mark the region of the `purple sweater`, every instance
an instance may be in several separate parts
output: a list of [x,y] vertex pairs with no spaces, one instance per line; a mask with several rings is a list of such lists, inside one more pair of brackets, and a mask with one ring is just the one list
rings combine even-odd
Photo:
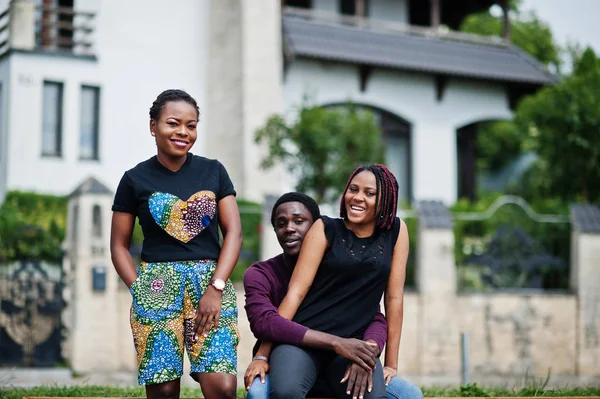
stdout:
[[[286,295],[293,270],[284,263],[283,253],[268,260],[254,263],[246,272],[243,279],[246,299],[245,309],[248,317],[251,330],[257,339],[272,342],[277,342],[296,345],[300,345],[308,328],[278,315],[278,308]],[[387,337],[387,322],[379,310],[364,334],[364,339],[372,339],[377,343],[382,353]]]

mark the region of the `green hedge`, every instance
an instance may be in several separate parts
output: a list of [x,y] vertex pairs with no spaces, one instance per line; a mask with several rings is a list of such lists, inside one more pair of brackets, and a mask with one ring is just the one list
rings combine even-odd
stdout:
[[[406,270],[405,287],[412,288],[416,288],[416,264],[417,254],[418,222],[418,218],[414,217],[407,218],[403,219],[407,227],[408,232],[409,236],[409,255],[407,261]],[[403,210],[411,211],[410,206],[406,205],[400,206]]]
[[241,225],[242,223],[243,244],[239,260],[231,276],[231,281],[236,282],[241,281],[247,268],[255,262],[259,260],[260,255],[261,233],[262,205],[258,203],[238,198],[237,202],[240,209]]
[[10,191],[7,195],[4,202],[0,208],[0,263],[8,263],[18,260],[40,260],[55,263],[61,262],[62,258],[61,245],[65,237],[67,205],[67,198],[62,196],[56,196],[27,192]]

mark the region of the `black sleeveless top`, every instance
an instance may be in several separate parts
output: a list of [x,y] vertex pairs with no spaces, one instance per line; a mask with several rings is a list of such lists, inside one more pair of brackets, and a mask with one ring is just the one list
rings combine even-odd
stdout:
[[309,328],[347,338],[352,337],[362,339],[364,332],[375,315],[386,287],[391,268],[392,253],[400,231],[400,219],[396,218],[390,231],[377,229],[371,237],[359,238],[345,226],[342,219],[322,216],[328,245],[309,292],[299,308],[293,320]]

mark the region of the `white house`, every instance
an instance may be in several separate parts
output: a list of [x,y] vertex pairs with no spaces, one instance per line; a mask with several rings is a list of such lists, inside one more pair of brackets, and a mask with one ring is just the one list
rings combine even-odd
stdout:
[[263,152],[253,141],[254,131],[274,112],[291,112],[307,94],[316,104],[331,105],[351,100],[375,111],[381,122],[387,148],[387,161],[399,179],[404,200],[434,198],[450,203],[474,190],[473,149],[477,121],[510,118],[515,99],[555,80],[538,62],[503,40],[459,34],[445,27],[456,28],[467,13],[485,9],[497,1],[399,0],[180,0],[174,4],[158,0],[131,0],[124,2],[88,0],[12,0],[0,0],[0,29],[0,199],[8,189],[29,190],[65,195],[91,174],[113,189],[124,171],[156,152],[148,130],[148,110],[157,93],[167,88],[183,88],[197,98],[201,108],[200,138],[193,152],[220,159],[228,169],[240,196],[255,200],[293,188],[293,181],[280,169],[264,172],[257,167]]
[[88,176],[94,176],[114,190],[124,171],[156,152],[148,125],[148,111],[155,97],[165,88],[182,88],[193,94],[201,105],[206,102],[207,29],[208,1],[181,0],[176,11],[169,2],[138,0],[127,1],[67,0],[13,0],[9,9],[7,0],[2,0],[0,10],[5,11],[0,21],[2,27],[0,69],[1,110],[0,129],[0,199],[7,190],[33,190],[44,193],[67,194]]

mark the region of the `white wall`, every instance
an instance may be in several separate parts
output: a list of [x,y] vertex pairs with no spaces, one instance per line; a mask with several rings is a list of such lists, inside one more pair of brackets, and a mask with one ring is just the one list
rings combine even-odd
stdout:
[[297,60],[289,66],[284,83],[284,101],[288,113],[301,104],[304,95],[308,95],[317,104],[339,103],[348,100],[389,111],[407,120],[412,126],[412,150],[413,168],[412,172],[413,196],[417,199],[439,199],[449,204],[456,200],[457,192],[456,149],[456,129],[473,122],[489,119],[506,119],[511,117],[504,89],[501,84],[493,84],[474,81],[451,79],[447,85],[442,102],[437,102],[434,78],[429,75],[377,69],[372,72],[365,92],[360,92],[358,72],[356,66],[307,60]]
[[[149,108],[156,97],[163,89],[178,88],[186,90],[198,100],[201,110],[205,101],[205,72],[207,60],[206,33],[207,1],[180,0],[176,9],[162,0],[133,0],[125,2],[77,0],[75,6],[78,10],[96,12],[94,43],[97,62],[71,57],[21,53],[11,55],[10,116],[8,130],[11,139],[9,145],[11,156],[7,179],[9,189],[32,190],[49,193],[68,194],[85,176],[94,175],[113,190],[125,170],[156,153],[155,145],[149,133]],[[64,82],[63,127],[63,157],[59,159],[41,158],[41,138],[42,92],[44,78]],[[100,110],[100,162],[78,160],[80,96],[80,84],[98,85],[101,89]],[[202,154],[203,126],[202,121],[199,126],[199,139],[193,153]]]
[[208,69],[207,92],[208,107],[206,117],[207,134],[206,146],[207,152],[221,161],[227,169],[239,197],[260,202],[266,193],[281,194],[283,175],[278,167],[266,171],[260,168],[259,164],[266,154],[266,146],[254,144],[255,131],[266,123],[269,116],[282,112],[282,91],[281,14],[279,0],[211,0],[210,36],[210,64]]
[[7,129],[8,111],[8,98],[10,78],[10,64],[6,58],[0,62],[0,202],[1,204],[6,193],[7,183],[7,173],[9,158]]

